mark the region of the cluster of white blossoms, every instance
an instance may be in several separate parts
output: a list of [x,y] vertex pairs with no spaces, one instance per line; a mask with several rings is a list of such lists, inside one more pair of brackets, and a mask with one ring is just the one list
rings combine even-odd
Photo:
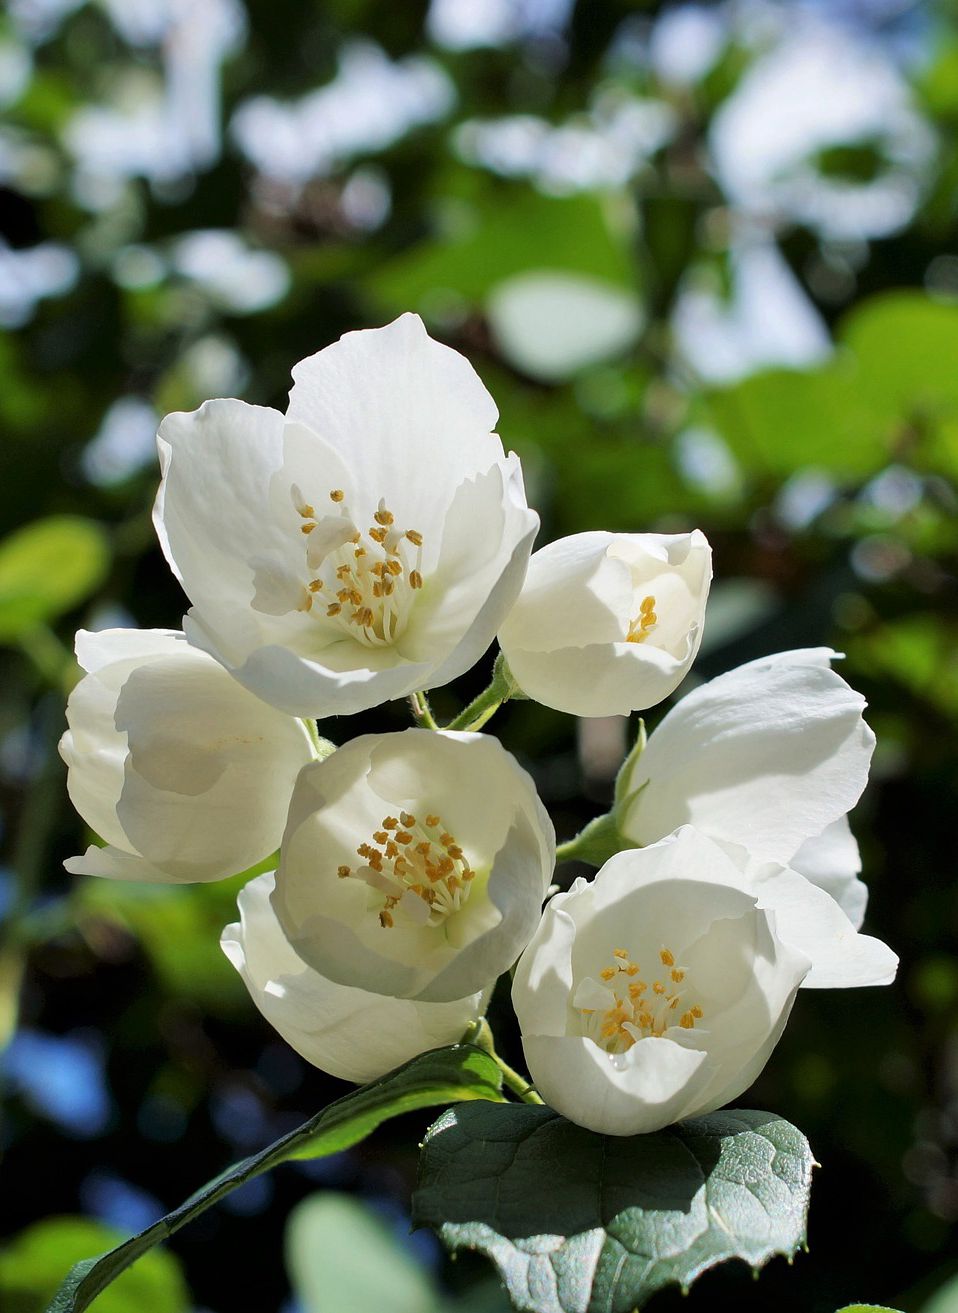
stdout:
[[[77,655],[85,673],[69,699],[62,750],[73,804],[102,842],[66,864],[76,874],[162,882],[212,881],[241,872],[278,854],[275,869],[248,882],[221,945],[265,1018],[310,1062],[349,1081],[366,1082],[427,1049],[458,1041],[482,1015],[495,980],[514,967],[513,999],[531,1077],[548,1104],[584,1127],[630,1135],[719,1107],[749,1087],[781,1035],[798,988],[888,984],[897,961],[885,944],[859,933],[866,903],[857,848],[846,819],[865,786],[874,740],[863,719],[864,701],[832,670],[830,650],[790,651],[737,669],[687,694],[626,760],[603,834],[611,855],[595,876],[548,900],[556,859],[555,832],[527,771],[481,726],[500,699],[521,694],[578,717],[620,714],[655,706],[679,686],[698,652],[711,573],[710,549],[703,534],[579,533],[531,553],[539,519],[526,505],[520,464],[495,435],[496,406],[465,358],[430,339],[413,314],[379,330],[352,333],[296,366],[287,414],[224,399],[164,419],[158,436],[162,473],[154,520],[165,555],[191,602],[181,632],[121,630],[78,634]],[[502,652],[491,694],[444,731],[435,727],[423,695],[471,668],[497,635]],[[411,694],[418,728],[357,737],[337,748],[319,737],[314,720],[357,712]]]

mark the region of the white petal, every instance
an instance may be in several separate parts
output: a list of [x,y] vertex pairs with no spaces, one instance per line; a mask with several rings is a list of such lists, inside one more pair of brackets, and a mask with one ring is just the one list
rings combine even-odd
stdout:
[[256,1007],[294,1049],[316,1066],[340,1078],[360,1083],[372,1080],[426,1050],[458,1041],[483,1008],[483,994],[440,1004],[424,1004],[395,999],[337,985],[306,966],[289,945],[269,903],[275,877],[270,872],[248,883],[239,896],[241,923],[227,926],[220,941],[224,952],[242,976]]
[[755,872],[756,886],[763,905],[775,911],[777,936],[807,957],[813,965],[803,983],[807,988],[838,988],[889,984],[895,979],[898,958],[882,941],[859,933],[833,898],[794,870],[773,865]]
[[786,653],[744,665],[687,694],[656,728],[633,770],[628,791],[642,789],[621,820],[623,832],[638,843],[649,843],[688,822],[715,838],[745,845],[757,860],[788,861],[800,845],[847,812],[857,802],[866,782],[875,737],[862,718],[865,700],[829,668],[827,649]]
[[616,1061],[587,1038],[522,1034],[523,1049],[534,1084],[547,1104],[575,1123],[599,1133],[622,1136],[649,1133],[671,1124],[682,1114],[682,1110],[692,1099],[697,1077],[707,1068],[708,1053],[686,1048],[664,1038],[642,1040]]
[[851,831],[846,815],[825,828],[822,834],[805,841],[790,861],[789,865],[835,899],[856,929],[860,929],[864,918],[868,896],[867,886],[858,877],[862,868],[858,845]]
[[419,317],[408,313],[382,329],[348,333],[336,343],[295,365],[287,418],[306,425],[342,454],[353,472],[355,485],[365,490],[373,504],[384,494],[401,523],[425,532],[438,507],[444,512],[456,487],[468,477],[504,460],[501,441],[492,433],[498,416],[495,404],[468,361],[457,352],[429,338]]

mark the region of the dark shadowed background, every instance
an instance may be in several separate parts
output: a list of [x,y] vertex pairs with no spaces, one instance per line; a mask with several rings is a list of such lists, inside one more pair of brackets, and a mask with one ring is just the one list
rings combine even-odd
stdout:
[[[955,855],[958,698],[958,32],[955,5],[886,0],[664,6],[612,0],[9,0],[0,18],[0,568],[0,1022],[5,1106],[0,1142],[0,1309],[37,1313],[69,1263],[148,1223],[229,1162],[270,1140],[348,1088],[308,1067],[266,1028],[216,944],[242,881],[168,890],[68,878],[60,863],[85,843],[56,754],[75,627],[177,625],[185,604],[150,529],[156,418],[223,394],[283,407],[291,364],[346,332],[417,309],[433,333],[469,355],[500,406],[502,439],[521,454],[544,540],[583,529],[706,531],[717,570],[703,653],[686,685],[770,650],[827,643],[847,653],[842,673],[867,695],[879,744],[871,787],[853,817],[872,894],[866,925],[902,954],[899,982],[888,990],[804,993],[768,1069],[744,1104],[780,1112],[807,1132],[818,1159],[807,1255],[773,1263],[757,1284],[738,1267],[707,1275],[686,1302],[666,1292],[652,1308],[826,1313],[859,1298],[922,1313],[956,1313],[958,1198],[958,866]],[[408,1201],[425,1114],[392,1124],[356,1150],[252,1182],[103,1298],[102,1313],[323,1313],[502,1309],[480,1261],[447,1262],[431,1234],[409,1234]],[[606,721],[579,736],[573,720],[527,703],[504,710],[494,728],[530,768],[564,838],[605,802],[622,727]],[[401,704],[320,728],[334,739],[405,723]],[[363,1247],[384,1285],[360,1286],[332,1260]],[[450,715],[486,678],[490,659],[434,703]],[[517,1039],[504,1023],[502,1049],[519,1061]]]

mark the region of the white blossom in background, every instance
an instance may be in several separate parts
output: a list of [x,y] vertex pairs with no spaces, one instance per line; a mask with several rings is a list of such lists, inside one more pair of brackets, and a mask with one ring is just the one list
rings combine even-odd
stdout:
[[457,153],[466,162],[507,177],[528,178],[545,194],[562,195],[626,185],[674,134],[677,124],[675,112],[661,101],[637,97],[615,86],[599,88],[588,109],[555,126],[543,118],[525,114],[504,116],[493,119],[468,119],[456,128],[453,139]]
[[518,457],[506,455],[494,430],[497,408],[467,360],[429,338],[418,316],[406,315],[384,329],[353,333],[296,366],[287,414],[230,400],[209,401],[196,412],[167,415],[158,432],[163,476],[154,516],[163,551],[194,605],[183,623],[190,642],[207,650],[256,695],[295,715],[324,716],[366,709],[417,690],[440,686],[467,670],[486,649],[521,587],[539,518],[526,506]]
[[618,1136],[646,1133],[720,1107],[746,1090],[760,1073],[782,1033],[798,989],[810,968],[808,957],[778,938],[775,916],[750,889],[738,862],[709,840],[688,827],[647,848],[622,852],[609,860],[591,883],[579,878],[568,892],[553,897],[516,971],[512,993],[526,1059],[534,1083],[547,1103],[567,1118],[594,1131]]
[[272,904],[288,941],[303,960],[330,980],[382,994],[445,1003],[484,989],[512,965],[533,934],[555,863],[554,831],[530,778],[496,739],[482,735],[410,729],[400,733],[360,736],[300,773],[292,799]]
[[832,354],[832,345],[825,323],[772,239],[743,232],[734,237],[729,254],[731,288],[727,297],[718,286],[717,271],[707,266],[691,269],[683,280],[671,319],[678,349],[702,380],[726,384],[747,376],[764,367],[781,366],[800,368],[820,363]]
[[875,739],[863,716],[866,700],[830,668],[836,653],[822,648],[786,652],[749,662],[691,691],[659,723],[621,785],[622,796],[632,799],[618,813],[618,827],[633,843],[652,844],[679,826],[691,824],[717,841],[745,846],[756,862],[794,867],[831,895],[858,927],[862,922],[867,890],[857,877],[862,865],[846,817],[865,789]]
[[292,283],[287,263],[275,252],[250,248],[240,235],[232,230],[199,230],[185,234],[177,239],[171,251],[171,264],[174,271],[203,289],[220,308],[238,314],[254,314],[279,302],[287,293]]
[[[750,67],[730,97],[718,109],[709,128],[709,145],[716,174],[731,202],[745,213],[806,223],[832,239],[861,239],[888,236],[909,222],[921,198],[935,150],[934,132],[915,106],[908,82],[878,43],[853,34],[841,26],[807,18],[789,24],[776,44]],[[884,163],[874,178],[863,180],[824,175],[815,157],[830,147],[874,143]]]
[[482,1013],[487,996],[480,992],[452,1002],[425,1003],[379,995],[333,983],[305,964],[292,949],[269,903],[275,876],[271,872],[253,879],[238,895],[240,922],[226,926],[221,938],[223,952],[242,977],[252,999],[263,1016],[300,1055],[315,1066],[339,1078],[359,1083],[373,1080],[424,1051],[460,1041],[470,1024]]
[[455,87],[439,63],[427,56],[410,56],[394,62],[376,43],[366,40],[346,43],[339,54],[337,75],[330,83],[295,101],[282,102],[264,94],[242,102],[231,117],[230,132],[242,152],[260,173],[268,177],[301,184],[314,177],[328,176],[356,155],[378,151],[398,141],[412,129],[445,119],[455,103]]
[[244,690],[207,655],[188,646],[182,634],[164,630],[110,630],[93,633],[80,630],[77,636],[77,659],[86,673],[68,698],[67,725],[59,750],[68,767],[67,788],[78,813],[106,843],[64,862],[68,872],[122,879],[177,883],[216,880],[243,870],[271,855],[279,844],[296,775],[314,757],[309,736],[301,722],[279,713]]
[[582,533],[555,541],[533,554],[521,595],[500,629],[499,641],[513,677],[526,695],[555,709],[581,716],[624,714],[658,704],[676,688],[690,668],[700,644],[711,575],[711,550],[703,534],[697,530],[686,534],[615,534],[601,531]]
[[574,0],[431,0],[426,23],[427,32],[431,38],[446,49],[457,50],[503,46],[517,40],[558,36],[567,26]]
[[19,328],[31,319],[40,300],[65,294],[75,285],[80,271],[79,259],[70,248],[59,243],[45,242],[32,247],[16,249],[9,246],[0,238],[0,326],[7,328]]
[[118,33],[133,46],[159,46],[162,63],[162,78],[153,78],[141,70],[113,83],[113,103],[83,106],[74,112],[65,129],[65,141],[78,166],[77,196],[91,208],[114,203],[117,187],[131,177],[142,176],[159,185],[189,177],[212,166],[221,155],[221,69],[226,59],[240,48],[246,32],[246,8],[237,0],[159,0],[155,3],[108,0],[107,9]]

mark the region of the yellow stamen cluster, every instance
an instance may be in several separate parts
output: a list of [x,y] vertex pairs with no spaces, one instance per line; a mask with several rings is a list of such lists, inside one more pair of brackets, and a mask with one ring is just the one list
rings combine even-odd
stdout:
[[[677,987],[684,982],[687,970],[677,965],[672,951],[664,947],[659,952],[663,978],[657,978],[649,982],[641,978],[641,969],[626,949],[614,949],[613,964],[600,970],[599,977],[613,993],[614,1004],[598,1017],[598,1042],[611,1053],[625,1052],[640,1038],[661,1036],[674,1025],[691,1030],[704,1014],[697,1004],[681,1010],[683,994]],[[595,1017],[595,1009],[582,1008],[581,1012],[588,1018]]]
[[645,597],[641,603],[639,613],[630,623],[626,641],[634,643],[642,643],[649,635],[656,625],[658,618],[655,611],[655,597],[650,595]]
[[394,912],[402,902],[401,911],[411,912],[405,897],[412,895],[424,905],[424,915],[411,917],[418,923],[436,925],[463,905],[476,874],[454,836],[445,829],[438,814],[427,814],[421,822],[404,810],[397,816],[386,816],[371,837],[372,841],[360,844],[356,851],[365,864],[354,869],[347,865],[338,866],[339,878],[359,877],[385,897],[378,919],[383,929],[394,926]]
[[[403,530],[396,527],[395,518],[381,498],[372,518],[374,522],[364,533],[354,527],[349,519],[343,489],[329,491],[329,500],[338,506],[348,528],[353,528],[343,545],[332,550],[321,562],[321,575],[309,578],[298,610],[309,612],[317,601],[324,604],[326,618],[338,620],[352,635],[373,646],[385,645],[394,641],[403,630],[412,592],[423,588],[422,561],[423,534],[414,529]],[[301,532],[307,539],[320,526],[314,506],[302,500],[294,488],[293,495],[294,505],[302,521]]]

